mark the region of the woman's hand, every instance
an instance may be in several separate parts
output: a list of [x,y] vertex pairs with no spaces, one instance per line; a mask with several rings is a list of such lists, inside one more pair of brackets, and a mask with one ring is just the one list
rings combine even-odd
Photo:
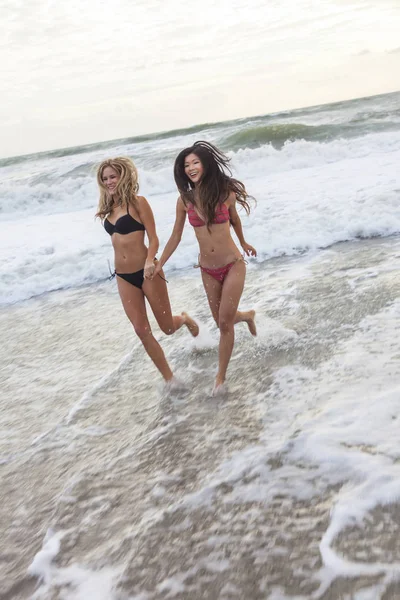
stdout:
[[155,274],[156,265],[155,265],[154,261],[147,261],[145,262],[144,271],[144,278],[147,279],[152,280]]
[[257,252],[256,249],[249,244],[245,242],[242,245],[242,247],[244,251],[247,256],[257,256]]
[[153,276],[154,278],[157,274],[158,275],[161,273],[162,269],[161,263],[158,260],[155,265]]

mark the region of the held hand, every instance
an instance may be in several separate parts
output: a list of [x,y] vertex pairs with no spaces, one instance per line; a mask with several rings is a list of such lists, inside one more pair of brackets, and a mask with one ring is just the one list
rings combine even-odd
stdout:
[[159,274],[160,274],[162,270],[162,267],[159,261],[155,265],[154,274],[153,272],[153,277],[154,277]]
[[147,279],[152,280],[154,276],[156,267],[154,263],[155,262],[146,262],[144,268],[144,278]]
[[257,256],[257,252],[256,249],[249,244],[245,242],[242,245],[242,247],[244,251],[247,256]]

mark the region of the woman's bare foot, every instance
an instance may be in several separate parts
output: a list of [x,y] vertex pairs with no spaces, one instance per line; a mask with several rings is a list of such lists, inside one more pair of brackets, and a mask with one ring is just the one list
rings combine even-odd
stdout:
[[251,310],[246,313],[246,318],[245,320],[248,326],[251,335],[255,336],[257,335],[257,331],[255,323],[255,310]]
[[199,333],[199,327],[195,321],[185,312],[180,313],[184,318],[184,323],[190,332],[193,337],[197,337]]
[[167,397],[172,394],[178,394],[182,392],[187,392],[187,385],[182,381],[173,376],[170,380],[164,380],[164,383],[161,389],[161,392],[163,396]]
[[217,376],[216,380],[215,385],[213,389],[212,394],[213,397],[226,395],[228,393],[228,389],[227,384],[223,381],[219,381]]

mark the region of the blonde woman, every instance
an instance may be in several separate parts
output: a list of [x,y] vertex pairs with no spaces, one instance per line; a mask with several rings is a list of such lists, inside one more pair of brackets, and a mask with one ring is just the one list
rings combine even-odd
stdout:
[[[153,278],[159,244],[153,215],[150,205],[144,197],[138,195],[139,186],[137,168],[127,156],[104,160],[99,166],[97,172],[97,180],[100,190],[100,199],[96,216],[101,219],[105,229],[110,236],[114,250],[115,270],[119,292],[124,309],[146,351],[166,382],[173,380],[173,374],[160,345],[153,336],[146,312],[145,297],[149,303],[158,324],[165,334],[170,335],[185,325],[193,336],[197,336],[200,330],[194,320],[185,311],[179,316],[172,315],[166,284],[162,271]],[[145,244],[145,232],[148,239],[148,248]]]

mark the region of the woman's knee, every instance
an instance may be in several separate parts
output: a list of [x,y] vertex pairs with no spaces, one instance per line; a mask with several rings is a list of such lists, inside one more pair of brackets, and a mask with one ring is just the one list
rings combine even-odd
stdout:
[[172,335],[175,331],[174,325],[173,324],[165,325],[167,324],[163,324],[159,326],[161,327],[160,328],[163,333],[167,335]]
[[219,316],[218,326],[220,330],[221,333],[227,333],[233,330],[234,328],[234,320],[223,315]]
[[142,340],[146,339],[147,338],[152,335],[151,329],[149,325],[140,323],[141,324],[134,324],[134,329],[137,336]]

